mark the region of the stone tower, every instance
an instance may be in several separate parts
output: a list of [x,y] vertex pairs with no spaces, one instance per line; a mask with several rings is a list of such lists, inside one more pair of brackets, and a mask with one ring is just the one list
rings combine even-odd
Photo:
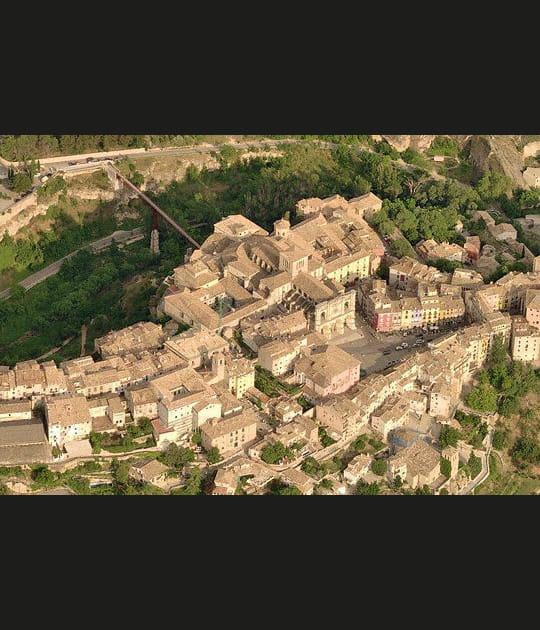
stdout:
[[275,236],[284,238],[288,236],[290,229],[290,222],[284,218],[274,222],[274,232]]
[[218,352],[212,355],[212,371],[216,377],[218,382],[224,380],[225,376],[225,358],[224,353]]

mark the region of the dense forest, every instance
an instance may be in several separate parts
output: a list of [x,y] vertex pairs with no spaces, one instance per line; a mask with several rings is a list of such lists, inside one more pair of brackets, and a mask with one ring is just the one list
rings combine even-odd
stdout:
[[434,179],[423,169],[409,166],[396,160],[393,149],[386,143],[379,143],[376,150],[363,149],[357,145],[342,143],[333,151],[310,144],[281,146],[283,157],[257,157],[248,161],[242,160],[234,149],[228,148],[220,153],[222,168],[216,171],[189,169],[185,181],[172,183],[163,193],[157,196],[157,202],[180,221],[213,223],[224,215],[241,212],[267,229],[271,228],[274,221],[288,211],[293,221],[296,202],[301,198],[313,196],[323,197],[338,193],[348,199],[372,191],[385,200],[383,211],[377,215],[376,224],[383,232],[391,232],[394,225],[401,229],[406,237],[414,244],[422,238],[459,239],[453,228],[459,218],[467,218],[476,208],[484,208],[493,190],[483,191],[481,179],[477,185],[481,191],[450,179]]
[[[89,352],[93,351],[93,337],[150,318],[148,307],[151,296],[155,291],[151,283],[152,276],[161,276],[160,259],[151,254],[145,242],[140,241],[123,250],[114,247],[101,254],[95,254],[84,249],[72,258],[64,263],[59,273],[25,293],[21,287],[15,287],[9,300],[0,300],[0,365],[12,365],[18,361],[37,357],[60,344],[72,336],[78,337],[82,325],[92,323],[92,334],[88,341]],[[76,342],[64,352],[72,352],[70,356],[79,356],[80,345]]]

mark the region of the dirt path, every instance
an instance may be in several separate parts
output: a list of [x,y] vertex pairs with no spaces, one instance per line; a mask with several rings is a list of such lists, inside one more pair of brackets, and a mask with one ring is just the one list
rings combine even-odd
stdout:
[[88,326],[84,323],[81,328],[81,348],[80,357],[86,356],[85,355],[85,351],[86,341]]
[[74,339],[74,336],[72,336],[67,339],[59,346],[50,350],[36,359],[38,361],[46,358],[52,355],[58,351],[63,347],[69,343]]

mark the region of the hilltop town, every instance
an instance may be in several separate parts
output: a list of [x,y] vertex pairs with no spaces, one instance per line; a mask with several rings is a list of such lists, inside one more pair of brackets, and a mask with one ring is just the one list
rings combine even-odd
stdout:
[[[294,225],[285,217],[275,222],[271,233],[239,213],[216,222],[213,233],[164,280],[164,291],[156,310],[161,322],[141,322],[96,339],[93,354],[61,362],[31,360],[0,368],[0,458],[3,465],[49,464],[62,472],[114,453],[126,434],[145,453],[127,470],[130,481],[167,491],[205,476],[207,494],[363,494],[413,492],[431,494],[467,494],[487,477],[497,412],[473,412],[463,400],[494,348],[505,347],[514,361],[538,365],[540,360],[540,260],[518,241],[514,226],[495,222],[489,212],[477,211],[473,218],[482,221],[494,240],[519,253],[530,272],[513,271],[486,285],[485,277],[493,271],[494,247],[482,244],[478,236],[466,236],[463,244],[421,240],[412,256],[392,256],[387,235],[377,233],[373,223],[383,201],[371,192],[348,200],[339,195],[298,200]],[[483,427],[474,443],[451,437],[465,415]],[[445,272],[436,261],[458,261],[462,266]]]

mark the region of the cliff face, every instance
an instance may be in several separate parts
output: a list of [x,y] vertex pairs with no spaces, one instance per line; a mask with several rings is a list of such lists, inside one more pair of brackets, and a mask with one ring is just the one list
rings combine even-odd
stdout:
[[382,137],[395,149],[400,152],[410,148],[416,151],[423,151],[428,149],[436,136],[434,135],[383,135]]
[[[522,137],[518,135],[450,135],[466,153],[470,158],[479,176],[489,171],[499,172],[509,177],[514,187],[526,187],[522,174],[524,167],[524,158],[528,155],[535,155],[540,149],[540,142],[531,142],[522,149]],[[378,137],[387,141],[392,147],[401,152],[408,148],[421,152],[429,149],[436,135],[383,135]]]
[[485,136],[475,135],[470,137],[470,141],[468,144],[468,151],[472,162],[480,174],[483,174],[489,170],[501,173],[507,176],[512,180],[513,186],[525,187],[526,185],[523,179],[522,170],[524,163],[523,154],[517,149],[518,136],[504,135]]

